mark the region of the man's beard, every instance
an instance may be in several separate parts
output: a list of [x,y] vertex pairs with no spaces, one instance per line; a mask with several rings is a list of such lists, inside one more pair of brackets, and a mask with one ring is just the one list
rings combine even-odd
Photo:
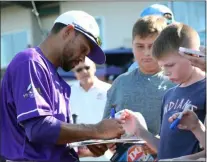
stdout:
[[63,70],[67,72],[72,70],[75,66],[73,61],[63,61],[63,62],[62,66]]
[[71,60],[63,59],[67,57],[62,57],[61,64],[63,66],[61,66],[63,70],[67,72],[72,70],[75,66],[79,64],[79,62],[80,62],[82,61],[78,58]]
[[69,48],[71,49],[67,49],[63,50],[65,51],[61,58],[61,66],[63,70],[67,72],[71,70],[77,65],[79,64],[79,62],[83,61],[83,60],[82,56],[75,56],[75,52],[73,48]]
[[[70,59],[73,58],[74,56],[74,54],[73,49],[69,49],[71,50],[65,50],[63,51],[68,51],[70,52],[65,52],[60,59],[62,69],[67,72],[73,69],[74,67],[74,59]],[[70,55],[70,58],[69,57]]]

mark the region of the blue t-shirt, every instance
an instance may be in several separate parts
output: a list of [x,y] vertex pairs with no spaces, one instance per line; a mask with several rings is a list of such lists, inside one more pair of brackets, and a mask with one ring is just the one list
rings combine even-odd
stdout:
[[198,118],[204,123],[206,111],[205,106],[206,108],[206,79],[197,82],[187,87],[181,87],[177,86],[169,90],[165,95],[163,99],[162,109],[161,114],[162,121],[160,135],[160,144],[158,152],[158,159],[165,159],[174,158],[195,153],[200,151],[199,147],[199,143],[198,141],[191,131],[184,130],[180,130],[177,128],[173,130],[170,129],[170,124],[168,120],[171,115],[178,112],[182,112],[185,104],[189,103],[193,105],[192,107],[193,111],[197,114]]

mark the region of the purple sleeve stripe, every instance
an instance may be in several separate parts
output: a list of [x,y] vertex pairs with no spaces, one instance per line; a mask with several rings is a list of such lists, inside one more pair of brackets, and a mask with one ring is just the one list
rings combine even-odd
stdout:
[[43,109],[37,108],[36,109],[25,112],[18,115],[17,118],[18,123],[23,121],[26,120],[36,117],[43,116],[51,116],[52,114],[52,113],[48,111],[44,111]]

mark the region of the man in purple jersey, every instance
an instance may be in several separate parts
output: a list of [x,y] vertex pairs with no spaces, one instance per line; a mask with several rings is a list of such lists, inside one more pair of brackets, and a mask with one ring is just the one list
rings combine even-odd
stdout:
[[[68,143],[85,140],[94,139],[108,139],[120,137],[124,132],[121,121],[113,119],[104,120],[96,124],[72,124],[69,106],[70,98],[70,88],[66,82],[58,75],[57,68],[62,67],[65,71],[69,71],[87,56],[97,64],[101,64],[105,62],[105,55],[99,46],[101,41],[98,38],[99,30],[98,26],[94,18],[90,15],[82,11],[70,11],[61,15],[56,19],[49,35],[38,47],[27,49],[18,53],[8,66],[2,82],[0,93],[1,104],[0,105],[0,124],[1,129],[0,154],[9,161],[20,161],[49,162],[72,162],[79,161],[77,153],[71,148],[66,146]],[[94,156],[101,156],[107,149],[105,145],[97,145],[88,147]]]

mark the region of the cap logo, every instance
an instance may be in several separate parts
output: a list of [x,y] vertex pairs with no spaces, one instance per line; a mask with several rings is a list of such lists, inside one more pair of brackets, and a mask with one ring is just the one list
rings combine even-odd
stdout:
[[[96,37],[91,33],[89,32],[85,29],[79,25],[73,22],[72,24],[73,24],[76,29],[80,30],[85,33],[87,34],[93,38],[94,38],[94,39],[99,46],[101,46],[102,43],[100,37]],[[89,27],[91,26],[92,27],[91,30],[93,28],[92,24],[90,24]]]

